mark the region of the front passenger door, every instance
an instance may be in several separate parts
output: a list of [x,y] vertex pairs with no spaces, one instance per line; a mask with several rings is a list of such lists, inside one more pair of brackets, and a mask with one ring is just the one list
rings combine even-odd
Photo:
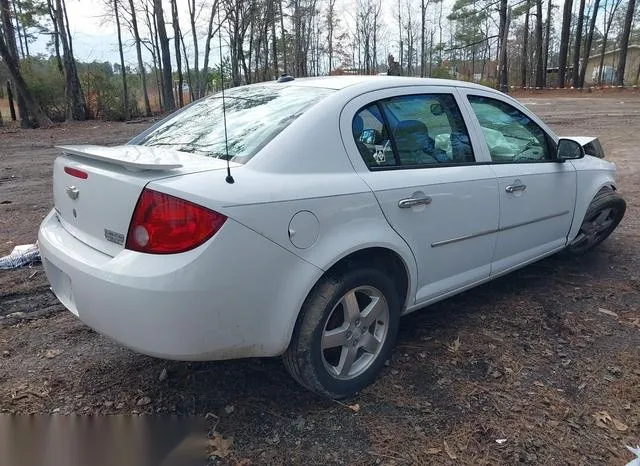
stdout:
[[514,104],[483,91],[467,90],[466,94],[472,111],[475,115],[486,144],[484,150],[488,151],[492,161],[491,166],[497,176],[500,200],[500,218],[497,244],[492,264],[492,275],[499,274],[558,250],[564,246],[571,226],[575,203],[577,176],[573,164],[556,162],[556,144],[552,137],[522,109],[518,109]]

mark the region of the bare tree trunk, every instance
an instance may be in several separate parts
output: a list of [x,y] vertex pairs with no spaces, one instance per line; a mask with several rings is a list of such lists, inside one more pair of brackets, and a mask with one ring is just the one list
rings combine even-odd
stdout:
[[141,41],[138,28],[134,0],[129,0],[129,4],[131,9],[131,25],[135,43],[139,72],[140,76],[145,110],[145,116],[151,116],[151,110],[146,80],[146,72],[142,58],[141,45]]
[[[22,58],[26,57],[25,56],[25,52],[22,37],[22,32],[20,27],[20,23],[18,20],[18,16],[16,8],[16,4],[20,2],[18,0],[14,0],[12,3],[13,11],[13,17],[16,18],[15,25],[16,32],[18,36],[18,40],[20,48],[20,50]],[[27,37],[25,35],[25,43],[26,41]]]
[[[212,6],[208,24],[207,35],[205,43],[204,63],[203,67],[204,77],[201,81],[199,86],[198,93],[199,98],[201,98],[205,95],[207,88],[209,76],[209,69],[208,71],[209,63],[210,47],[212,38],[214,34],[213,29],[213,22],[218,6],[219,8],[218,1],[216,0]],[[219,26],[217,29],[219,30]]]
[[507,6],[507,0],[500,0],[500,6],[499,10],[500,18],[499,28],[500,34],[500,50],[499,71],[500,69],[499,78],[499,90],[504,93],[508,93],[508,78],[507,55],[507,47],[509,24],[510,9]]
[[[6,44],[2,35],[0,33],[0,55],[6,66],[16,87],[18,93],[24,100],[26,106],[29,114],[33,115],[39,127],[46,127],[51,125],[51,121],[31,94],[28,89],[19,69],[19,64],[17,60],[10,52]],[[2,0],[1,6],[5,4],[8,0]]]
[[194,89],[191,72],[186,47],[184,40],[184,35],[180,35],[180,40],[182,47],[185,62],[187,77],[187,83],[189,87],[190,102],[194,101],[194,94],[193,89]]
[[579,76],[578,85],[580,88],[584,87],[588,59],[591,51],[592,42],[600,3],[600,0],[595,0],[589,26],[588,34],[587,34],[585,46],[583,53],[583,59],[581,67]]
[[536,44],[536,62],[535,85],[536,88],[540,88],[544,86],[543,65],[544,67],[543,51],[542,19],[542,0],[536,0],[536,24],[535,28]]
[[527,66],[528,52],[529,30],[530,6],[530,0],[527,0],[526,5],[525,19],[524,26],[524,33],[522,50],[521,77],[521,87],[527,87]]
[[6,88],[8,103],[9,103],[10,115],[12,121],[16,121],[17,119],[12,88],[11,81],[7,79],[7,84]]
[[398,0],[398,18],[399,40],[399,52],[400,56],[399,57],[400,72],[401,76],[403,74],[402,69],[403,71],[403,45],[402,32],[401,9],[401,5],[400,0]]
[[580,60],[580,53],[583,37],[583,28],[585,4],[585,0],[580,0],[575,36],[573,59],[572,82],[573,87],[580,87],[580,72],[579,68]]
[[607,0],[605,2],[605,28],[602,45],[600,58],[599,69],[598,83],[602,85],[603,73],[604,57],[606,53],[606,50],[610,29],[617,9],[621,1],[622,0],[613,0],[614,2],[613,6],[607,18],[607,12],[606,10],[608,2]]
[[425,73],[425,24],[426,9],[425,0],[421,0],[421,50],[420,57],[421,55],[420,62],[420,77],[424,77]]
[[180,45],[181,29],[180,31],[178,12],[176,0],[171,0],[172,22],[174,34],[174,46],[178,80],[177,87],[178,85],[178,104],[180,108],[184,106],[184,101],[182,87],[183,87],[184,79],[182,70],[182,66]]
[[149,3],[145,2],[144,4],[146,24],[150,36],[149,45],[145,45],[152,55],[153,67],[153,72],[156,84],[156,89],[158,96],[159,113],[163,113],[163,89],[161,71],[160,53],[158,45],[157,34],[157,30],[155,24],[155,20],[149,9]]
[[621,86],[624,84],[624,76],[626,64],[629,40],[630,37],[635,9],[635,0],[629,0],[627,8],[620,46],[620,56],[615,77],[615,84]]
[[279,73],[277,46],[276,23],[275,0],[269,0],[272,14],[271,18],[271,27],[272,43],[273,67],[274,77],[278,77]]
[[119,9],[118,4],[118,0],[113,0],[113,5],[116,22],[119,52],[121,68],[121,74],[123,90],[123,113],[125,121],[130,119],[128,91],[124,58],[121,31]]
[[[18,51],[15,40],[15,35],[11,15],[11,11],[9,5],[8,0],[0,0],[0,13],[7,47],[16,64],[16,71],[19,71],[19,58]],[[23,97],[19,91],[18,94],[18,106],[22,128],[30,128],[31,124],[29,117],[27,105]],[[17,87],[16,81],[12,78],[13,87]],[[12,117],[15,117],[15,110],[13,110]]]
[[80,121],[86,119],[86,107],[83,92],[82,94],[81,87],[73,54],[72,42],[70,40],[70,34],[66,17],[66,12],[64,0],[56,0],[56,5],[54,13],[56,18],[59,37],[63,52],[63,62],[65,74],[66,88],[66,92],[68,104],[68,118]]
[[563,88],[565,87],[566,77],[566,67],[568,59],[568,54],[572,13],[572,8],[573,0],[565,0],[564,4],[561,37],[559,55],[558,78],[558,87]]
[[163,100],[165,108],[167,112],[173,112],[175,109],[175,102],[172,87],[172,76],[170,55],[169,44],[169,40],[167,36],[162,5],[162,0],[153,0],[155,21],[157,29],[157,36],[161,47],[162,65],[162,71],[163,81],[162,85],[163,89]]
[[545,29],[545,44],[544,57],[543,82],[543,86],[547,87],[547,74],[550,46],[551,22],[552,18],[552,10],[553,6],[552,4],[552,0],[548,0],[547,5],[547,19]]
[[53,0],[47,0],[48,12],[54,29],[52,38],[54,46],[57,67],[60,74],[64,74],[64,68],[60,52],[60,43],[58,26],[55,14],[55,8],[53,5]]
[[335,14],[335,6],[336,0],[329,0],[328,6],[327,17],[327,48],[329,68],[329,74],[331,74],[333,67],[334,41]]
[[283,59],[283,72],[288,74],[287,57],[287,52],[285,32],[284,25],[284,18],[282,4],[282,0],[279,0],[279,6],[281,34]]
[[[199,56],[198,40],[197,36],[196,23],[196,4],[195,0],[190,0],[188,3],[191,28],[193,44],[194,48],[194,80],[196,89],[196,93],[194,94],[193,88],[190,81],[189,83],[191,96],[192,101],[195,95],[199,95],[200,83]],[[185,50],[185,60],[187,55]],[[188,65],[186,69],[189,69]]]

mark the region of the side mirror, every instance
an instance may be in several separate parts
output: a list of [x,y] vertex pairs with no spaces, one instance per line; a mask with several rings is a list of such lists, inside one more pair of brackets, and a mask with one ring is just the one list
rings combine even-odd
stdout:
[[583,158],[585,155],[584,149],[581,144],[573,140],[569,139],[565,139],[561,138],[558,142],[556,159],[559,161],[572,160]]

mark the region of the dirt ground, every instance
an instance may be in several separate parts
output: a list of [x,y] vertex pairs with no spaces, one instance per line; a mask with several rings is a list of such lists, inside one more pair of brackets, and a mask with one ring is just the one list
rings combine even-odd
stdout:
[[[298,386],[287,374],[278,358],[202,363],[172,362],[138,355],[93,332],[58,304],[49,293],[41,265],[0,273],[0,413],[62,413],[97,414],[150,413],[207,416],[216,434],[211,446],[212,462],[223,464],[468,464],[622,465],[633,457],[624,446],[640,444],[640,203],[640,93],[565,97],[547,95],[523,96],[521,100],[563,135],[599,135],[609,158],[619,165],[620,189],[629,206],[621,226],[598,249],[578,259],[552,257],[403,319],[397,348],[379,380],[356,399],[344,404],[321,399]],[[35,242],[38,224],[52,205],[51,172],[56,143],[122,143],[148,125],[87,122],[40,130],[8,130],[0,132],[0,256],[8,253],[15,244]]]

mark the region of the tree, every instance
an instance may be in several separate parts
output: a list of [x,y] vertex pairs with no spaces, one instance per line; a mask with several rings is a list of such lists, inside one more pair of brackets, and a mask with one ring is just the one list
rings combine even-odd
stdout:
[[499,75],[499,89],[504,93],[508,92],[508,79],[507,56],[507,49],[508,35],[510,16],[510,10],[507,6],[507,0],[500,0],[500,5],[499,9],[500,21],[499,26],[500,36]]
[[62,60],[64,69],[66,91],[68,106],[67,117],[72,120],[85,120],[87,116],[85,100],[82,92],[74,55],[73,54],[73,48],[66,10],[65,0],[55,0],[55,6],[53,6],[52,0],[49,0],[49,7],[56,22],[57,34],[55,40],[59,40],[63,54]]
[[[218,0],[215,0],[211,8],[209,19],[207,32],[207,36],[205,42],[204,63],[203,67],[203,71],[208,80],[209,66],[209,60],[211,45],[211,41],[213,37],[219,30],[219,25],[217,25],[215,31],[213,27],[215,14],[218,10],[219,6]],[[204,96],[206,92],[206,84],[204,83],[205,79],[202,79],[199,86],[198,93],[198,97],[200,98]]]
[[624,84],[624,78],[627,56],[629,42],[635,9],[635,0],[629,0],[626,12],[624,26],[620,43],[620,56],[615,76],[615,84],[621,86]]
[[425,0],[421,0],[421,36],[420,71],[420,77],[425,77],[425,31],[426,13],[426,9],[428,5],[428,0],[427,0],[425,4]]
[[585,0],[580,0],[574,43],[573,61],[572,78],[572,85],[575,87],[579,87],[580,82],[579,75],[580,77],[579,68],[580,51],[582,40],[582,34],[584,18]]
[[169,40],[167,36],[163,11],[162,0],[153,0],[154,15],[157,32],[157,37],[160,45],[162,62],[163,90],[163,100],[166,112],[173,112],[175,109],[175,102],[172,87],[172,78],[171,63],[169,45]]
[[542,9],[542,0],[536,0],[536,22],[535,29],[536,51],[536,61],[535,84],[535,88],[542,88],[544,85],[544,61],[543,54]]
[[329,69],[329,74],[333,69],[333,62],[334,48],[333,44],[334,38],[334,31],[337,25],[337,20],[335,12],[335,8],[336,0],[328,0],[327,12],[326,14],[327,36],[327,46]]
[[577,86],[581,88],[584,87],[585,78],[589,55],[591,51],[593,37],[600,3],[600,0],[595,0],[592,11],[592,15],[590,19],[589,30],[587,34],[585,46],[584,48],[582,62],[578,81]]
[[124,59],[121,30],[118,0],[113,0],[113,10],[114,12],[117,30],[118,44],[120,60],[121,75],[123,92],[123,114],[125,120],[130,120],[128,90],[126,75],[126,69]]
[[572,14],[572,8],[573,0],[565,0],[564,4],[561,36],[560,43],[558,74],[558,87],[563,88],[565,87],[566,77],[566,69],[568,54]]
[[[189,15],[191,28],[192,38],[194,50],[194,67],[195,81],[196,95],[200,96],[199,95],[199,90],[201,86],[200,80],[199,65],[199,57],[198,40],[196,28],[196,0],[189,0],[188,3]],[[193,87],[190,82],[190,88],[193,97]],[[185,53],[185,59],[187,56],[185,51]],[[187,66],[187,70],[189,70],[189,66]]]
[[184,80],[182,69],[181,53],[180,48],[181,29],[180,29],[178,12],[176,0],[170,0],[172,19],[172,23],[174,34],[174,46],[178,80],[177,87],[178,85],[178,103],[179,107],[184,107],[184,102],[183,91],[182,91]]
[[543,86],[547,86],[547,74],[549,53],[550,49],[551,35],[551,31],[552,11],[553,7],[552,0],[547,0],[547,18],[545,28],[545,39],[544,64],[543,68],[544,72],[543,79]]
[[138,67],[138,71],[140,75],[142,91],[145,109],[145,116],[151,116],[151,109],[147,87],[145,66],[142,58],[141,41],[137,20],[136,9],[134,4],[134,0],[129,0],[131,20],[131,27],[135,44]]
[[[24,99],[25,105],[28,111],[34,118],[38,126],[45,127],[50,126],[52,122],[32,95],[28,89],[27,85],[23,78],[19,68],[19,61],[11,54],[2,34],[0,34],[0,56],[4,62],[15,84],[18,94]],[[2,0],[3,5],[9,0]]]
[[[19,58],[18,51],[15,40],[15,34],[13,26],[12,14],[9,5],[8,0],[0,0],[0,16],[2,20],[3,31],[6,38],[6,45],[8,49],[8,53],[12,56],[16,64],[16,70],[19,74]],[[26,103],[22,94],[18,92],[18,106],[22,128],[28,128],[31,126]],[[14,77],[12,80],[12,87],[18,87]]]
[[[604,32],[602,42],[600,58],[598,70],[598,78],[597,80],[598,84],[602,84],[604,69],[604,58],[610,31],[614,16],[622,0],[605,0],[604,7]],[[608,6],[610,9],[606,10]]]
[[527,83],[527,67],[528,51],[529,29],[530,2],[531,0],[526,0],[526,8],[525,15],[524,28],[521,65],[521,87],[526,87]]

